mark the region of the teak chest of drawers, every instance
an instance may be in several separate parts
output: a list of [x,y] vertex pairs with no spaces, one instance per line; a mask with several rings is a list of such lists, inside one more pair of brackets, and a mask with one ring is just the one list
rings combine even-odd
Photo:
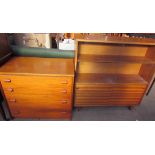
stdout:
[[51,58],[44,58],[22,57],[13,57],[0,68],[0,77],[2,92],[8,104],[12,117],[17,118],[40,118],[63,119],[71,119],[72,113],[72,96],[74,77],[74,70],[73,59]]

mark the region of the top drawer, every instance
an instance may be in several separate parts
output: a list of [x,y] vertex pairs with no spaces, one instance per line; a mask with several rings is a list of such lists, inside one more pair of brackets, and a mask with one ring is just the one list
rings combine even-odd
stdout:
[[45,92],[46,94],[49,92],[54,91],[52,90],[57,91],[57,90],[60,91],[67,90],[67,92],[70,92],[72,88],[72,84],[73,80],[72,77],[58,77],[40,76],[12,76],[2,75],[0,78],[3,89],[13,88],[17,92],[25,93],[42,94]]

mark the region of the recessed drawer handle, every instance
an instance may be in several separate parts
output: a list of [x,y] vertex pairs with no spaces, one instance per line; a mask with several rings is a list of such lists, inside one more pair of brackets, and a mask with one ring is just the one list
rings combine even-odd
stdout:
[[67,114],[67,112],[60,112],[63,114]]
[[64,81],[62,82],[60,83],[62,84],[68,84],[68,81]]
[[65,100],[61,102],[64,104],[69,103],[67,102],[69,101]]
[[16,99],[10,99],[9,102],[16,102]]
[[9,79],[5,79],[4,82],[11,82],[11,80]]
[[21,113],[19,111],[15,111],[15,112],[13,113],[17,115]]
[[67,90],[63,90],[60,92],[64,93],[67,93]]
[[14,91],[13,88],[9,88],[7,89],[9,92],[13,92]]

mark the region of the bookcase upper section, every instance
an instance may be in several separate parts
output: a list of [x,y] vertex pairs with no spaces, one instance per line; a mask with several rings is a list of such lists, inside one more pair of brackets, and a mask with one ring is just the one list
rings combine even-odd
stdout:
[[77,61],[81,61],[106,62],[122,62],[131,63],[150,64],[155,64],[155,40],[153,39],[130,38],[117,37],[103,37],[103,38],[92,40],[94,38],[84,39],[80,39],[76,40],[75,62],[75,67],[77,62]]

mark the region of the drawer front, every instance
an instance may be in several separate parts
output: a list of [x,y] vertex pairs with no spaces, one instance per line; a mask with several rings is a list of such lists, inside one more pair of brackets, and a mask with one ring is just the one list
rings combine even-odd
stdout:
[[72,108],[71,99],[61,98],[56,97],[58,96],[53,97],[46,95],[27,95],[15,94],[14,96],[10,96],[6,95],[6,98],[9,105],[10,109],[15,108],[21,109],[25,109],[44,110],[62,110],[71,111]]
[[73,81],[72,77],[50,77],[32,76],[2,76],[0,77],[2,85],[5,93],[12,93],[14,92],[18,94],[34,94],[39,95],[46,94],[55,94],[57,95],[58,93],[67,95],[71,94],[72,89]]
[[71,100],[72,96],[71,87],[70,90],[65,89],[53,90],[48,91],[48,92],[45,90],[41,93],[42,92],[38,93],[40,92],[32,93],[34,92],[30,93],[31,92],[27,91],[22,92],[24,91],[19,91],[16,89],[12,87],[6,87],[8,88],[4,88],[3,90],[5,94],[5,96],[13,98],[16,96],[26,95],[29,96],[34,95],[38,96],[42,95],[46,96],[47,94],[50,98],[55,99],[55,98],[66,99]]
[[40,119],[71,119],[72,117],[72,113],[70,112],[62,111],[58,111],[40,110],[40,111],[36,109],[37,110],[31,109],[33,110],[27,109],[22,109],[16,108],[12,108],[11,111],[13,117],[18,118],[27,118],[38,119],[42,118]]
[[16,118],[50,118],[71,119],[72,103],[72,96],[73,78],[71,77],[60,77],[38,76],[0,76],[0,78],[4,93],[10,109],[12,116]]
[[111,85],[107,86],[103,85],[97,86],[90,86],[90,88],[87,84],[84,88],[84,85],[76,87],[75,94],[75,106],[90,106],[115,105],[123,105],[121,106],[130,105],[136,105],[140,103],[141,99],[142,98],[146,88],[146,85],[136,85],[130,84],[132,85],[119,84],[115,84],[117,85]]

